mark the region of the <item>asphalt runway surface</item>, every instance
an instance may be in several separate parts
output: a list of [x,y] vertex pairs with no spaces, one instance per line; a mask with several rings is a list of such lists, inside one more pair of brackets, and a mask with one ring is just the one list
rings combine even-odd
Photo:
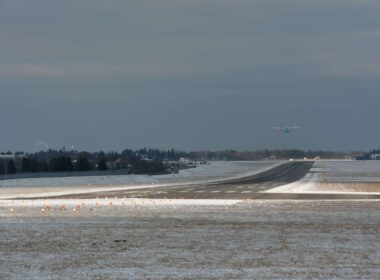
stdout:
[[[304,200],[320,200],[351,199],[380,199],[380,195],[376,194],[359,194],[317,193],[265,193],[266,190],[281,186],[301,180],[307,174],[313,166],[314,161],[291,161],[283,164],[263,172],[251,176],[235,179],[225,180],[213,183],[191,184],[172,186],[157,187],[128,190],[106,191],[81,194],[73,194],[58,196],[44,197],[47,198],[58,198],[63,199],[67,198],[76,199],[111,198],[136,198],[159,199],[226,199],[243,200],[252,199],[285,200],[289,199]],[[26,198],[17,198],[20,199],[28,199]]]
[[[81,194],[61,196],[58,198],[94,198],[115,197],[138,198],[161,199],[252,199],[267,198],[269,199],[278,197],[278,195],[262,193],[261,192],[283,185],[297,181],[304,177],[312,167],[314,162],[310,161],[295,161],[293,162],[288,162],[264,172],[251,176],[237,179],[221,181],[216,183],[172,186],[164,187],[158,187],[118,191],[102,192],[87,194]],[[289,199],[289,195],[280,195],[283,197]]]

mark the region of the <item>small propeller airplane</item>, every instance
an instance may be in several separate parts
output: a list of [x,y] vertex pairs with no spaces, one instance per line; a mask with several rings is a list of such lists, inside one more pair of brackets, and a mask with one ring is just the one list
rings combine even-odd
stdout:
[[280,130],[283,132],[281,133],[288,134],[292,131],[292,130],[302,128],[298,126],[282,126],[280,127],[270,127],[274,129]]

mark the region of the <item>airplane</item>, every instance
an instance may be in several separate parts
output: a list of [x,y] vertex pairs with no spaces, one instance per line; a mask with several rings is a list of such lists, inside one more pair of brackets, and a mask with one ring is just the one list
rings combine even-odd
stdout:
[[285,134],[289,134],[292,130],[302,128],[298,126],[282,126],[280,127],[271,127],[271,128],[280,130]]

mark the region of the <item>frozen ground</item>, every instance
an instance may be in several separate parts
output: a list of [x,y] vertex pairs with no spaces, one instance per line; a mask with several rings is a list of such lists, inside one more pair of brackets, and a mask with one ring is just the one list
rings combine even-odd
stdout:
[[159,175],[154,176],[144,175],[122,175],[100,176],[63,177],[45,178],[36,178],[9,180],[0,180],[0,187],[30,187],[73,186],[96,185],[104,186],[105,185],[124,185],[129,184],[138,185],[156,183],[154,184],[187,183],[199,183],[225,179],[244,177],[266,170],[284,161],[246,161],[242,162],[226,161],[215,161],[205,165],[199,165],[195,168],[180,170],[179,174]]
[[196,203],[185,206],[164,203],[159,206],[101,206],[97,208],[86,204],[77,211],[52,209],[42,213],[39,205],[32,207],[18,207],[11,213],[8,206],[0,206],[0,279],[213,279],[377,279],[380,274],[380,244],[378,240],[380,233],[380,201],[248,201],[226,205],[211,204],[201,206]]
[[0,181],[0,199],[16,197],[29,197],[59,195],[74,193],[84,193],[100,191],[107,191],[140,188],[156,186],[163,186],[185,184],[212,182],[249,176],[269,169],[282,163],[281,161],[276,161],[232,162],[221,161],[217,162],[212,162],[208,165],[199,165],[197,168],[182,170],[177,174],[153,176],[143,175],[129,175],[103,176],[81,177],[47,178],[29,179],[7,180]]
[[[33,180],[10,182],[0,188],[0,279],[328,279],[378,279],[380,274],[380,200],[278,200],[160,199],[111,197],[95,199],[36,199],[6,200],[1,198],[16,196],[40,196],[58,193],[73,193],[88,192],[92,190],[130,188],[136,187],[198,183],[241,177],[257,173],[279,163],[274,162],[244,163],[219,162],[199,169],[186,170],[177,175],[151,177],[147,176],[117,176],[113,178],[88,178],[87,185],[75,186],[81,178],[65,178],[63,186],[61,179]],[[321,162],[316,163],[307,176],[298,182],[272,189],[285,192],[336,192],[336,185],[361,184],[377,186],[380,167],[376,162]],[[46,183],[38,187],[38,182]]]
[[302,180],[286,185],[271,189],[265,192],[272,193],[331,193],[338,194],[342,193],[349,194],[380,194],[380,161],[316,161],[310,171]]
[[380,161],[316,161],[313,167],[310,172],[304,179],[311,182],[324,182],[328,181],[337,182],[376,182],[380,183]]

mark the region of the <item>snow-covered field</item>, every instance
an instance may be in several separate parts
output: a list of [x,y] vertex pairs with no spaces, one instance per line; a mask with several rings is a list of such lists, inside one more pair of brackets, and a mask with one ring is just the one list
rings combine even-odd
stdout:
[[215,161],[205,165],[199,165],[195,168],[180,170],[178,174],[158,175],[154,176],[144,175],[121,175],[99,176],[94,176],[41,178],[18,179],[12,180],[0,180],[0,187],[39,187],[64,186],[103,185],[121,185],[130,184],[137,185],[154,183],[158,184],[198,183],[226,179],[244,177],[268,169],[281,163],[281,161],[246,161],[242,162],[224,161]]
[[210,182],[243,177],[255,174],[269,169],[282,163],[279,161],[267,161],[237,162],[220,161],[216,162],[212,162],[208,165],[200,165],[196,168],[182,170],[177,174],[152,176],[144,175],[127,175],[105,176],[77,177],[50,178],[6,180],[0,181],[0,199],[16,197],[38,197],[57,195],[62,195],[74,193],[84,193],[100,191],[110,191],[149,187]]
[[[230,179],[244,177],[262,172],[283,163],[279,161],[233,162],[213,162],[209,165],[201,165],[194,169],[183,170],[176,174],[154,176],[142,175],[126,175],[106,176],[24,179],[0,181],[0,199],[5,199],[21,197],[25,198],[55,196],[73,194],[83,194],[104,191],[117,191],[166,186],[193,184],[200,184],[208,182],[215,182]],[[265,191],[271,193],[306,193],[367,194],[380,194],[380,161],[322,161],[316,161],[307,175],[299,181]]]
[[22,210],[29,209],[28,213],[40,213],[45,215],[57,213],[57,211],[65,211],[67,210],[75,212],[80,211],[86,213],[86,211],[94,211],[103,207],[108,207],[116,211],[120,207],[124,209],[136,209],[140,208],[155,209],[159,210],[166,207],[173,208],[184,206],[196,207],[201,206],[223,206],[234,205],[243,201],[242,200],[198,199],[158,199],[136,198],[124,198],[106,197],[108,198],[86,199],[38,199],[16,200],[0,200],[0,217],[6,216],[10,213],[13,217],[19,214],[25,215],[26,213]]
[[348,194],[380,194],[380,161],[316,161],[310,171],[302,180],[282,186],[266,191],[270,193],[332,193],[339,194],[343,193]]
[[[280,162],[217,162],[200,168],[185,170],[176,175],[156,176],[118,176],[106,178],[54,178],[1,182],[0,193],[0,279],[354,279],[377,279],[380,274],[380,226],[380,200],[274,200],[156,199],[138,198],[58,199],[1,200],[1,198],[20,196],[38,196],[69,193],[88,192],[92,190],[130,188],[137,187],[197,183],[243,177],[269,169]],[[333,191],[325,187],[342,178],[370,178],[376,182],[380,165],[376,162],[321,162],[316,163],[308,175],[300,181],[277,189],[284,192],[304,192]]]
[[309,173],[305,178],[305,180],[313,182],[333,181],[340,182],[380,182],[380,161],[317,161],[312,168]]
[[102,206],[94,210],[86,206],[80,210],[51,210],[43,214],[38,207],[19,208],[13,212],[0,207],[0,279],[377,279],[380,274],[380,244],[378,240],[380,233],[380,201],[249,201],[231,205],[185,206],[168,204],[157,208],[133,206],[123,207]]

